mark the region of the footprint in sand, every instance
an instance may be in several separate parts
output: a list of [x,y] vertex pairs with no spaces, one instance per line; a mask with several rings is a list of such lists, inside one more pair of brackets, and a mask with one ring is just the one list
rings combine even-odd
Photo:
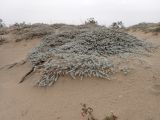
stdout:
[[151,89],[152,91],[153,92],[157,94],[160,94],[160,84],[154,84]]

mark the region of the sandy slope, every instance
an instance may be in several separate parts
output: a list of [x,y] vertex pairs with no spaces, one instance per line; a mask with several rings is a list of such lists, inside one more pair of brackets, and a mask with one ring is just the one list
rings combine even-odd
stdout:
[[[116,74],[112,81],[94,79],[96,78],[81,80],[73,80],[69,77],[61,78],[54,86],[47,88],[39,88],[33,87],[34,81],[39,79],[39,73],[37,73],[28,78],[23,84],[17,84],[20,80],[28,70],[30,70],[31,66],[28,62],[23,65],[17,65],[10,69],[4,68],[0,70],[0,120],[84,120],[80,114],[81,107],[79,103],[85,103],[93,107],[95,116],[99,118],[103,118],[107,114],[114,112],[119,118],[119,120],[160,120],[160,60],[160,51],[158,48],[157,52],[153,53],[150,58],[145,56],[141,58],[144,62],[136,62],[128,61],[134,68],[134,70],[126,76],[121,73]],[[39,43],[39,40],[28,40],[27,42],[23,41],[18,43],[10,42],[0,46],[0,67],[9,64],[23,60],[31,49]],[[131,33],[138,37],[152,42],[157,45],[160,45],[160,35],[156,36],[152,36],[151,34],[146,34],[138,32]]]

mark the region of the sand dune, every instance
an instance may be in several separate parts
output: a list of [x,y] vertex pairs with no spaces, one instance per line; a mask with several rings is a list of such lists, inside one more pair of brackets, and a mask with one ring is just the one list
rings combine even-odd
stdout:
[[[139,62],[137,61],[133,62],[129,60],[127,64],[132,66],[134,68],[129,74],[125,75],[120,72],[115,75],[112,80],[98,80],[94,78],[87,78],[83,80],[78,79],[74,80],[66,76],[61,78],[57,81],[55,85],[45,88],[40,88],[34,87],[34,82],[39,79],[40,73],[37,72],[27,78],[22,84],[17,84],[25,74],[27,72],[31,69],[31,65],[28,62],[22,65],[18,64],[13,67],[9,70],[5,65],[14,63],[25,59],[28,52],[41,41],[38,39],[34,39],[32,40],[17,42],[10,41],[0,46],[0,65],[1,69],[0,70],[0,120],[83,120],[83,119],[80,113],[81,109],[80,103],[86,103],[94,109],[94,114],[99,118],[103,118],[104,116],[113,112],[118,116],[119,120],[160,120],[160,60],[160,49],[157,49],[156,52],[152,53],[150,57],[143,56]],[[148,33],[147,34],[140,32],[130,32],[130,34],[134,35],[141,39],[144,39],[151,42],[156,45],[160,45],[160,35],[153,36],[152,34]]]

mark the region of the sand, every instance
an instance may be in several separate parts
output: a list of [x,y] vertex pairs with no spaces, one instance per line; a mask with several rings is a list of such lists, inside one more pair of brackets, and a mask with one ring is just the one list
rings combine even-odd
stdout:
[[[85,120],[81,115],[81,108],[80,103],[85,103],[90,106],[94,109],[94,115],[101,120],[104,117],[112,112],[118,116],[118,120],[160,120],[160,60],[160,49],[157,49],[156,52],[152,53],[150,57],[143,56],[141,59],[143,61],[130,61],[129,60],[127,64],[131,65],[135,69],[127,75],[122,74],[124,73],[119,73],[114,76],[112,80],[105,80],[93,78],[87,78],[83,80],[77,79],[73,80],[69,77],[63,77],[58,80],[53,86],[45,88],[40,88],[34,87],[34,82],[39,79],[40,73],[37,72],[31,76],[27,78],[28,79],[21,84],[18,84],[22,77],[31,69],[31,65],[28,62],[22,65],[18,64],[10,69],[9,69],[4,65],[10,64],[21,61],[25,59],[28,52],[38,44],[39,44],[40,40],[36,39],[18,42],[17,43],[12,40],[12,35],[8,35],[9,42],[4,44],[0,46],[0,112],[0,120]],[[134,35],[141,39],[149,41],[156,45],[160,45],[160,34],[155,36],[150,33],[145,34],[141,32],[130,32],[130,34]]]

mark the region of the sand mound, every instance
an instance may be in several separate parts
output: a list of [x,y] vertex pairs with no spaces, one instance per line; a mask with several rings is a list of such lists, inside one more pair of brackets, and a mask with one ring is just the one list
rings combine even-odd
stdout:
[[148,23],[142,22],[144,23],[140,23],[136,25],[131,26],[127,28],[128,30],[137,31],[139,30],[140,31],[147,33],[155,33],[152,35],[158,35],[158,34],[160,31],[160,23]]

